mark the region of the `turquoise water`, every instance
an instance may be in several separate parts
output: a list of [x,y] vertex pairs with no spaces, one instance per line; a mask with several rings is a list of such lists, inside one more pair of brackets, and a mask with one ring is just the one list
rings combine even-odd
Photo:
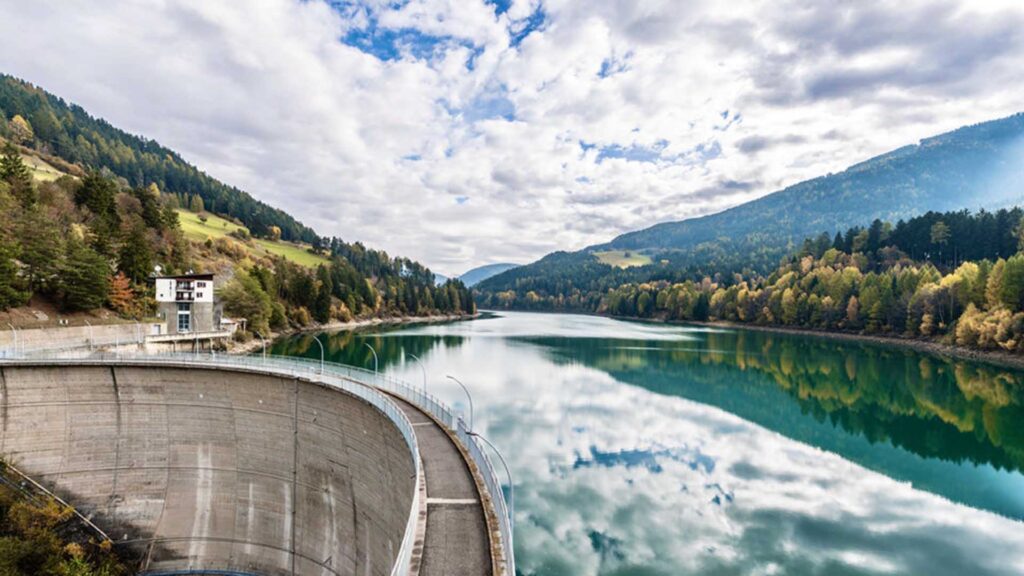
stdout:
[[[1024,574],[1024,373],[888,347],[757,332],[651,325],[584,316],[503,313],[472,321],[321,335],[330,360],[373,368],[372,344],[381,369],[417,385],[425,386],[468,414],[467,396],[446,375],[461,379],[474,395],[474,427],[501,449],[515,476],[516,561],[522,575],[815,574]],[[275,342],[272,353],[320,358],[311,334]]]

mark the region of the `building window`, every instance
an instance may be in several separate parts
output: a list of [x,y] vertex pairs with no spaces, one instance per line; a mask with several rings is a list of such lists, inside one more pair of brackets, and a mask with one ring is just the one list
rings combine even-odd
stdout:
[[191,331],[191,306],[187,303],[178,303],[177,308],[177,332],[182,333],[186,333]]

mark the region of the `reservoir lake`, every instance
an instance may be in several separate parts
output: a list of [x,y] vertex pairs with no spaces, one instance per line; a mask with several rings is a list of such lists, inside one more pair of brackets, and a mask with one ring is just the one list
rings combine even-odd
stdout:
[[640,323],[586,316],[501,312],[462,322],[410,325],[287,337],[273,343],[268,353],[320,359],[315,335],[325,344],[327,360],[374,369],[374,348],[380,370],[427,389],[470,417],[467,395],[447,374],[462,380],[473,396],[473,428],[499,448],[513,475],[517,572],[524,575],[675,576],[685,574],[822,574],[1024,575],[1024,372],[922,353],[901,347],[754,331]]

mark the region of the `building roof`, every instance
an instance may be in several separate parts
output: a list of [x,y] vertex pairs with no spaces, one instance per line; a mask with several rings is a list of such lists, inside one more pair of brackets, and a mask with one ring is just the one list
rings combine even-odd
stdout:
[[213,280],[215,274],[209,273],[192,273],[188,274],[158,276],[153,277],[154,280],[159,279],[191,280]]

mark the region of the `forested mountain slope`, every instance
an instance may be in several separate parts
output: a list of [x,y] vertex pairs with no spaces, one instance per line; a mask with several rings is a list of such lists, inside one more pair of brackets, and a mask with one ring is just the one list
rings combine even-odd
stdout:
[[[802,182],[761,198],[715,214],[683,221],[662,223],[577,252],[556,252],[538,261],[492,277],[475,287],[482,295],[482,305],[523,307],[531,302],[544,309],[593,309],[593,296],[628,282],[669,281],[769,272],[805,238],[866,225],[875,220],[894,222],[930,211],[1005,207],[1024,202],[1024,113],[1010,117],[961,128],[856,164],[845,171]],[[609,264],[618,260],[650,263],[623,268]]]
[[5,224],[0,229],[0,321],[36,325],[23,308],[27,304],[55,307],[61,315],[90,314],[102,309],[126,319],[147,317],[155,311],[151,276],[158,267],[164,274],[198,270],[217,274],[217,290],[228,314],[248,319],[248,328],[259,333],[351,318],[472,313],[475,309],[471,294],[457,279],[435,287],[431,271],[417,262],[335,238],[323,238],[288,215],[202,173],[169,150],[149,140],[127,134],[40,89],[6,76],[0,76],[0,212]]
[[751,242],[781,244],[825,231],[834,231],[868,223],[875,219],[892,222],[931,210],[940,211],[1000,207],[1019,202],[1024,196],[1024,113],[1006,118],[966,127],[907,146],[855,165],[842,172],[805,181],[758,199],[713,215],[682,221],[665,223],[617,237],[606,246],[618,249],[668,249],[689,250],[702,243],[725,237]]
[[[0,123],[7,123],[6,130],[16,132],[21,143],[33,145],[42,151],[89,169],[106,169],[115,175],[126,179],[131,187],[142,187],[154,183],[162,190],[198,195],[210,211],[238,219],[257,236],[269,235],[271,226],[280,227],[282,239],[316,242],[317,234],[285,212],[255,199],[247,193],[212,178],[181,158],[179,154],[154,141],[122,131],[102,119],[93,117],[78,105],[72,104],[38,87],[8,75],[0,74]],[[15,116],[23,120],[16,125],[10,123]]]

